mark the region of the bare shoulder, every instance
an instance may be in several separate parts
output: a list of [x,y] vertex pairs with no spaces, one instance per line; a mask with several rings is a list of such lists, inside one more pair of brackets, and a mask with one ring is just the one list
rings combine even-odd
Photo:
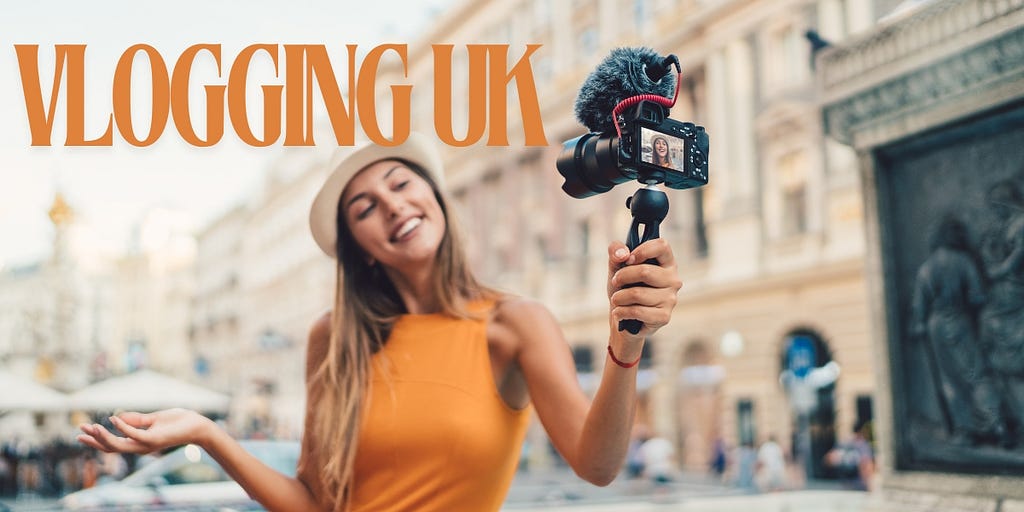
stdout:
[[495,306],[493,321],[496,326],[514,336],[521,342],[545,337],[535,335],[540,332],[559,328],[557,321],[547,307],[537,301],[515,296],[505,296]]
[[542,304],[534,300],[516,296],[508,295],[501,298],[495,305],[494,320],[510,326],[522,324],[529,325],[530,321],[541,320],[547,318],[553,319],[553,316],[547,308]]

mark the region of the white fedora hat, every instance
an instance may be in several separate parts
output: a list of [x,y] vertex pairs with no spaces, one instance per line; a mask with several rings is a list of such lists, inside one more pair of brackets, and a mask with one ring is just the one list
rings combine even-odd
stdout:
[[320,248],[330,257],[337,257],[337,222],[338,204],[345,187],[356,174],[370,165],[382,160],[393,159],[400,159],[419,165],[427,172],[440,189],[443,185],[443,163],[435,143],[424,135],[414,132],[401,144],[394,146],[383,146],[372,143],[365,144],[353,150],[342,152],[334,158],[333,170],[324,183],[313,201],[310,213],[310,226],[313,237]]

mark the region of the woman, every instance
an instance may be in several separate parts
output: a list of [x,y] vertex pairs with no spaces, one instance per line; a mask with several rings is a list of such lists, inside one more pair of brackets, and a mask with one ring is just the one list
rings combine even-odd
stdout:
[[655,136],[652,140],[654,160],[653,164],[665,167],[673,167],[669,153],[669,147],[667,139],[661,136]]
[[[645,338],[667,323],[680,285],[672,253],[664,240],[649,241],[632,252],[618,241],[609,245],[609,357],[601,383],[592,404],[579,388],[570,352],[554,317],[539,304],[492,291],[478,284],[466,265],[458,234],[451,224],[447,201],[440,189],[441,161],[434,145],[414,133],[399,147],[364,146],[340,162],[315,198],[309,219],[315,240],[326,253],[339,260],[334,312],[319,319],[311,329],[307,354],[307,410],[302,452],[296,479],[277,473],[251,456],[211,421],[191,411],[177,410],[114,416],[111,422],[128,437],[118,438],[99,425],[83,425],[81,441],[104,451],[146,452],[192,442],[204,447],[249,494],[271,511],[344,510],[498,510],[513,477],[532,404],[555,446],[580,477],[599,485],[611,483],[625,459],[636,400],[636,368]],[[644,327],[637,336],[611,327],[628,318],[642,320]],[[648,286],[622,288],[637,281]],[[660,265],[643,264],[655,258]]]

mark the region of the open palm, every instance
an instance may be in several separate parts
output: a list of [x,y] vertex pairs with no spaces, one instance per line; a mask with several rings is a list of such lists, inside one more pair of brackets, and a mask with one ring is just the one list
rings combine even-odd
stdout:
[[77,437],[80,442],[104,452],[115,452],[143,454],[185,444],[198,442],[202,432],[209,427],[212,421],[194,411],[176,408],[145,414],[134,412],[123,413],[110,418],[112,425],[125,434],[125,438],[115,435],[101,425],[97,424],[78,426],[84,434]]

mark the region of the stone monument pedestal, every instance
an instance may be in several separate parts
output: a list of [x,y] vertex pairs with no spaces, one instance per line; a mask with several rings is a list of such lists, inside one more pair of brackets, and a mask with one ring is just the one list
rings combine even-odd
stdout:
[[868,246],[867,259],[878,382],[875,430],[880,485],[869,499],[869,510],[891,512],[977,511],[994,512],[1024,511],[1024,0],[935,0],[909,16],[884,25],[864,37],[824,51],[817,59],[826,136],[857,151],[864,195]]

